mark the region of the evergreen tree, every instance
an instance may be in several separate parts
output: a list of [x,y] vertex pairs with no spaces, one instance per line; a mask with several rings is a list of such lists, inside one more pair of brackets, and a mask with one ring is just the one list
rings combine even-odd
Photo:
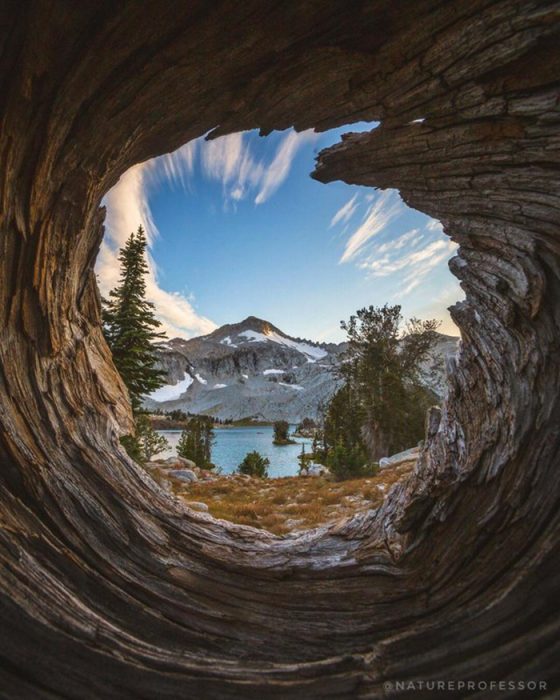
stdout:
[[254,451],[247,454],[244,459],[237,468],[238,473],[261,478],[268,478],[268,467],[270,463],[269,459],[264,457],[258,452],[258,451]]
[[274,422],[273,429],[274,431],[273,444],[278,445],[283,445],[292,444],[295,442],[288,437],[289,429],[289,422],[282,420]]
[[182,432],[177,448],[177,454],[183,458],[193,460],[198,467],[206,469],[211,469],[215,467],[211,461],[211,452],[214,439],[214,435],[213,420],[207,417],[199,416],[190,418],[187,426]]
[[423,321],[411,319],[401,334],[401,306],[385,306],[379,308],[371,306],[360,310],[340,326],[348,333],[348,346],[340,372],[345,384],[334,396],[327,410],[324,429],[324,440],[329,449],[336,449],[336,455],[330,457],[341,464],[345,460],[356,468],[366,454],[373,461],[411,446],[423,437],[425,413],[436,397],[423,385],[422,368],[425,364],[437,339],[437,320]]
[[133,410],[137,411],[141,406],[142,398],[162,385],[165,373],[156,368],[156,357],[157,341],[166,336],[157,330],[161,324],[154,316],[154,305],[146,300],[146,287],[145,278],[148,272],[146,257],[147,240],[143,229],[140,225],[136,233],[132,233],[118,255],[121,266],[119,285],[109,293],[109,300],[103,300],[103,320],[105,336],[112,353],[114,363],[129,391]]

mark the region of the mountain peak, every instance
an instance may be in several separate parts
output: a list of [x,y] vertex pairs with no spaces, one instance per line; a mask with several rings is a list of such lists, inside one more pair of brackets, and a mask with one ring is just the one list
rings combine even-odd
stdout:
[[266,336],[276,334],[287,337],[285,333],[266,320],[251,315],[240,322],[231,324],[226,324],[222,326],[206,336],[207,339],[220,341],[228,337],[234,337],[249,331]]

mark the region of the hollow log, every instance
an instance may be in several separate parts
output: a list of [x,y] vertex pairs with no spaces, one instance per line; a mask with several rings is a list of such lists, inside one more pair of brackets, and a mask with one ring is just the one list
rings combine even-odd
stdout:
[[[0,696],[8,698],[312,698],[433,697],[431,690],[409,690],[395,682],[441,679],[506,683],[499,697],[515,697],[517,681],[544,681],[552,698],[559,686],[560,512],[560,246],[558,232],[560,169],[560,2],[524,0],[309,1],[129,1],[3,0],[0,20]],[[260,127],[262,134],[289,127],[322,130],[360,120],[381,121],[379,128],[349,137],[320,154],[313,177],[397,190],[408,204],[438,219],[460,248],[450,265],[467,296],[451,310],[463,338],[457,356],[449,360],[449,395],[411,478],[392,489],[382,507],[343,523],[281,538],[192,511],[159,488],[119,447],[119,434],[131,426],[130,406],[100,330],[100,305],[93,267],[103,233],[102,197],[129,167],[209,132],[209,137]],[[497,690],[481,685],[458,696],[496,697]]]

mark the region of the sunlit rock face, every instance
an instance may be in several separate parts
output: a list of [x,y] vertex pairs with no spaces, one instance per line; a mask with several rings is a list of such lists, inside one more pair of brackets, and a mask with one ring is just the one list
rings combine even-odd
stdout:
[[345,344],[319,343],[291,337],[267,321],[250,316],[242,322],[223,326],[208,335],[187,340],[176,338],[164,344],[158,354],[159,365],[166,373],[166,386],[146,398],[145,405],[148,409],[172,410],[177,409],[193,413],[209,415],[222,419],[237,420],[247,418],[263,421],[286,420],[294,424],[306,417],[317,418],[319,407],[326,404],[340,384],[340,378],[336,371]]
[[[559,541],[559,291],[558,4],[551,2],[434,1],[407,4],[248,0],[242,3],[52,3],[4,2],[1,27],[0,264],[0,686],[7,697],[149,697],[268,698],[376,697],[388,682],[410,678],[548,679],[550,693],[555,693]],[[118,449],[118,431],[128,429],[129,405],[99,330],[99,300],[92,268],[103,232],[100,199],[128,167],[212,130],[213,135],[248,129],[328,128],[356,120],[378,120],[382,125],[370,134],[354,135],[320,155],[315,178],[399,189],[406,203],[438,219],[460,247],[451,269],[461,280],[467,299],[452,310],[463,337],[460,352],[449,364],[449,398],[410,480],[394,489],[381,508],[349,522],[283,540],[187,511],[163,492]]]

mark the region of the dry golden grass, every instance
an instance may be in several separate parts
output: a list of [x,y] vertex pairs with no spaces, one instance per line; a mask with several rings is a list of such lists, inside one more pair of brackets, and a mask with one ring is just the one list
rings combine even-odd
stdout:
[[200,481],[189,484],[174,484],[173,489],[176,494],[186,500],[206,503],[214,517],[264,529],[279,535],[311,528],[329,522],[349,517],[358,512],[378,507],[382,502],[393,484],[405,477],[412,469],[414,462],[410,462],[395,469],[384,469],[377,476],[339,482],[334,482],[322,477],[290,477],[274,479],[244,479],[240,477],[222,477],[212,481]]

